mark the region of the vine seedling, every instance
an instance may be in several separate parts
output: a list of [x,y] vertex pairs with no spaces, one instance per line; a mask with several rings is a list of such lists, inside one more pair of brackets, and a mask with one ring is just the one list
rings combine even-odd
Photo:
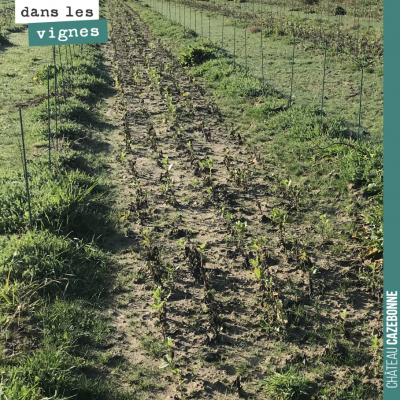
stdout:
[[159,285],[153,293],[154,304],[149,306],[151,308],[157,311],[159,323],[161,327],[164,338],[166,337],[167,328],[167,324],[166,313],[167,315],[166,303],[171,294],[170,291],[167,295],[167,291],[160,286]]
[[146,251],[145,260],[146,258],[146,265],[150,272],[153,278],[154,283],[160,285],[162,278],[162,265],[160,260],[158,247],[152,245],[152,239],[148,233],[148,230],[143,230],[141,234],[142,234],[142,243],[145,247]]
[[272,221],[278,226],[280,234],[280,242],[283,246],[285,242],[285,227],[287,223],[289,223],[294,222],[292,218],[282,211],[276,208],[274,208],[271,212]]
[[203,161],[199,161],[199,165],[202,171],[203,171],[207,168],[209,172],[209,175],[206,180],[210,184],[212,184],[212,171],[214,163],[213,159],[207,159]]

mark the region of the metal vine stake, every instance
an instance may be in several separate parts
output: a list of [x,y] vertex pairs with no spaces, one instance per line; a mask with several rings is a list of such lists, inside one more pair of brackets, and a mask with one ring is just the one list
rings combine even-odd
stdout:
[[222,39],[221,50],[223,50],[224,36],[224,17],[223,15],[222,26]]
[[246,29],[244,30],[245,34],[244,38],[245,40],[244,42],[245,46],[245,73],[247,76],[247,33]]
[[62,46],[58,46],[59,53],[60,65],[62,76],[62,86],[64,99],[66,95],[65,94],[65,87],[64,74],[63,70],[62,57],[60,47]]
[[50,85],[49,70],[49,66],[47,66],[47,88],[48,94],[47,99],[47,103],[48,123],[48,143],[49,161],[49,169],[51,169],[51,135],[50,116]]
[[[66,62],[65,61],[66,66],[66,73],[69,69],[69,67],[68,56],[66,47],[65,45],[66,58],[65,56]],[[68,82],[68,81],[69,80],[65,81]]]
[[53,51],[54,71],[54,75],[55,81],[54,79],[55,97],[55,125],[56,145],[56,149],[58,152],[58,127],[57,108],[57,103],[58,105],[57,98],[57,81],[56,62],[55,51],[55,47],[53,44]]
[[70,53],[71,63],[72,71],[74,71],[74,61],[72,55],[71,47],[69,44],[68,47]]
[[328,5],[327,3],[328,9],[328,24],[329,22],[329,14],[330,16],[329,9],[329,0],[328,1]]
[[29,225],[31,231],[32,229],[32,221],[31,206],[30,197],[29,184],[27,168],[25,145],[23,127],[21,108],[20,106],[19,109],[20,124],[21,130],[22,145],[23,153],[23,162],[24,174],[26,186],[27,198],[28,202],[29,220]]
[[234,23],[234,46],[233,63],[235,69],[236,63],[236,20]]
[[292,62],[291,79],[291,83],[290,94],[288,102],[288,106],[289,108],[292,103],[292,98],[293,84],[294,66],[294,62],[295,44],[295,36],[293,36],[293,47]]
[[321,132],[322,130],[323,110],[324,100],[324,90],[325,84],[326,66],[326,59],[327,45],[327,41],[325,40],[324,58],[323,73],[322,91],[321,100],[321,117],[320,122]]
[[360,94],[359,106],[358,121],[358,125],[357,138],[357,142],[359,139],[360,135],[361,117],[362,98],[363,82],[363,68],[361,71]]
[[203,16],[202,18],[203,13],[204,12],[200,11],[201,15],[201,36],[203,42]]
[[264,61],[263,52],[263,46],[262,31],[260,32],[261,46],[261,64],[262,82],[262,89],[264,92],[264,66],[263,59]]

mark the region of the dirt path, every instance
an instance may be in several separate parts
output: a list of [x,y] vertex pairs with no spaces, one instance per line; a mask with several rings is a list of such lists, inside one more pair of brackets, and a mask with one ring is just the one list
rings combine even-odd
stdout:
[[[283,205],[296,213],[296,199],[271,195],[269,187],[269,164],[254,149],[244,145],[245,140],[230,122],[225,120],[204,89],[196,83],[150,33],[137,14],[121,2],[114,2],[110,8],[112,39],[107,48],[108,60],[113,69],[118,95],[115,105],[110,99],[108,114],[121,128],[110,137],[117,160],[110,166],[120,194],[117,202],[126,235],[124,244],[109,237],[106,247],[120,250],[116,259],[124,266],[115,291],[117,295],[112,315],[117,343],[111,351],[114,360],[128,360],[136,369],[136,379],[122,374],[121,383],[126,387],[135,386],[138,398],[166,399],[179,398],[223,399],[244,398],[266,398],[257,385],[272,368],[309,365],[336,350],[335,343],[317,335],[310,343],[312,332],[323,327],[340,325],[340,312],[347,307],[350,316],[355,314],[345,297],[330,291],[336,284],[337,276],[349,268],[349,260],[334,259],[321,245],[316,274],[311,281],[307,272],[315,261],[300,243],[303,236],[313,235],[311,227],[304,224],[294,224],[286,233],[270,220],[272,210]],[[348,367],[344,364],[336,367],[334,380],[344,379]],[[157,310],[148,307],[156,303],[157,286],[165,292],[157,292],[164,302]],[[147,387],[138,385],[138,376],[150,376],[152,380]],[[367,308],[359,309],[357,318],[369,319]],[[170,365],[162,370],[163,357],[171,352]],[[162,346],[166,338],[172,338],[172,347]],[[261,280],[254,273],[255,266],[260,272]],[[311,381],[317,375],[309,373]]]

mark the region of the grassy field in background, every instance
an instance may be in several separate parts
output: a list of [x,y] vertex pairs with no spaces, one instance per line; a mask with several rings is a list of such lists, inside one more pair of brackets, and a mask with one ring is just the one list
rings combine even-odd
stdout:
[[[354,130],[358,126],[359,94],[361,73],[358,69],[353,58],[347,55],[337,54],[329,48],[327,54],[324,98],[324,111],[329,115],[341,115]],[[321,104],[324,52],[322,48],[307,50],[298,46],[295,49],[295,61],[293,73],[293,97],[296,104],[317,106]],[[276,90],[289,98],[291,81],[293,47],[291,38],[263,37],[264,75],[265,83],[270,85]],[[383,83],[382,66],[378,64],[368,73],[364,73],[361,126],[378,142],[382,142],[383,118],[383,94],[382,87]],[[209,39],[218,45],[222,45],[222,17],[215,13],[203,13],[203,30],[202,28],[200,11],[196,12],[196,25],[197,41],[201,42],[201,36],[202,30],[205,40]],[[262,78],[261,50],[261,41],[260,32],[252,34],[247,32],[247,66],[251,75]],[[162,8],[162,2],[156,2],[156,10],[174,21],[183,23],[185,15],[186,27],[195,31],[195,13],[193,8],[185,7],[185,13],[181,5],[175,10],[175,3],[170,4],[171,12],[167,7],[166,2]],[[235,48],[237,65],[245,66],[245,55],[244,36],[247,29],[239,27],[241,21],[237,21]],[[224,49],[232,58],[234,49],[234,21],[224,18]],[[171,51],[176,51],[177,47],[171,45]],[[145,4],[152,5],[150,1],[146,0]]]
[[28,47],[28,32],[25,28],[21,33],[11,33],[8,38],[14,45],[7,47],[0,47],[0,124],[1,128],[0,135],[0,175],[7,175],[10,171],[22,169],[21,156],[21,136],[18,106],[22,106],[27,156],[31,158],[38,153],[45,143],[39,131],[42,125],[32,117],[32,109],[27,105],[39,103],[47,97],[47,87],[34,79],[38,71],[52,61],[52,54],[51,47]]
[[[363,26],[370,26],[374,28],[382,29],[382,6],[379,1],[370,8],[368,4],[363,4],[360,2],[358,8],[355,7],[355,3],[348,7],[339,1],[329,0],[323,0],[318,2],[320,3],[310,7],[307,12],[307,6],[304,2],[287,0],[270,2],[252,1],[237,2],[224,0],[210,0],[208,3],[213,6],[219,6],[225,9],[232,9],[254,13],[271,13],[286,16],[302,18],[321,21],[322,23],[337,24],[339,23],[350,27],[357,23]],[[343,6],[347,14],[342,16],[334,15],[334,10],[336,6]]]

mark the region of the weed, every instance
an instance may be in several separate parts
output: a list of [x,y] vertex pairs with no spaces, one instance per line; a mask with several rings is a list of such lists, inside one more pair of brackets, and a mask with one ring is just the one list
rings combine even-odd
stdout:
[[332,236],[333,225],[329,218],[328,219],[326,214],[320,216],[320,221],[319,228],[322,238],[323,241]]
[[78,350],[80,345],[102,346],[110,339],[111,335],[109,327],[104,317],[98,312],[96,312],[90,304],[82,300],[76,300],[71,302],[67,302],[62,300],[56,300],[54,303],[42,309],[36,316],[39,320],[43,320],[44,335],[47,341],[57,344],[61,344],[65,346],[75,346]]
[[285,227],[287,223],[289,223],[293,222],[293,219],[283,211],[276,208],[274,208],[271,212],[272,221],[278,226],[280,234],[280,243],[284,244],[285,240]]
[[[60,113],[59,117],[65,120],[77,122],[87,125],[95,122],[95,118],[92,112],[90,111],[88,106],[83,104],[77,99],[71,99],[65,100],[61,97],[58,97],[57,103],[60,107]],[[48,118],[47,101],[48,100],[44,100],[35,110],[34,114],[36,120],[46,122]],[[53,97],[50,101],[50,118],[55,119],[55,100]]]
[[180,63],[184,66],[193,66],[201,64],[211,59],[216,57],[217,47],[212,43],[207,42],[203,42],[203,43],[193,47],[189,47],[188,49],[181,51],[180,58]]
[[[1,387],[2,393],[9,398],[23,400],[34,400],[40,398],[53,398],[56,392],[57,399],[64,400],[73,397],[77,399],[97,400],[103,398],[108,398],[118,400],[128,400],[129,395],[122,392],[109,382],[105,383],[98,382],[95,386],[90,379],[86,378],[83,372],[86,366],[82,359],[76,358],[68,353],[67,348],[63,347],[58,348],[51,345],[47,345],[31,354],[26,354],[19,356],[18,363],[14,362],[12,366],[8,364],[5,369],[6,373],[3,377]],[[57,396],[57,393],[63,393],[62,397]]]
[[148,352],[153,358],[160,358],[165,350],[165,345],[164,347],[163,342],[158,341],[152,334],[149,334],[144,337],[140,342],[142,348]]
[[[56,231],[69,231],[73,230],[77,233],[84,235],[97,230],[99,226],[107,227],[108,217],[105,205],[106,201],[106,186],[102,178],[95,178],[79,171],[68,171],[60,165],[58,172],[54,170],[49,170],[43,158],[29,164],[32,218],[34,227],[46,227]],[[0,203],[1,207],[0,216],[0,233],[14,233],[23,231],[28,224],[28,205],[25,185],[21,176],[17,175],[13,178],[0,178]]]
[[100,294],[104,291],[106,284],[106,277],[112,266],[104,253],[96,248],[93,243],[87,244],[82,241],[59,237],[47,231],[39,231],[37,232],[29,232],[21,236],[11,235],[8,240],[1,236],[0,245],[3,250],[0,254],[0,274],[5,280],[8,276],[10,284],[15,285],[32,282],[40,282],[46,279],[58,282],[46,288],[46,294],[52,293],[77,294],[88,297]]
[[260,385],[270,397],[272,400],[293,400],[303,398],[312,398],[314,384],[306,377],[304,373],[293,367],[291,367],[285,372],[278,373],[278,372],[261,381]]

